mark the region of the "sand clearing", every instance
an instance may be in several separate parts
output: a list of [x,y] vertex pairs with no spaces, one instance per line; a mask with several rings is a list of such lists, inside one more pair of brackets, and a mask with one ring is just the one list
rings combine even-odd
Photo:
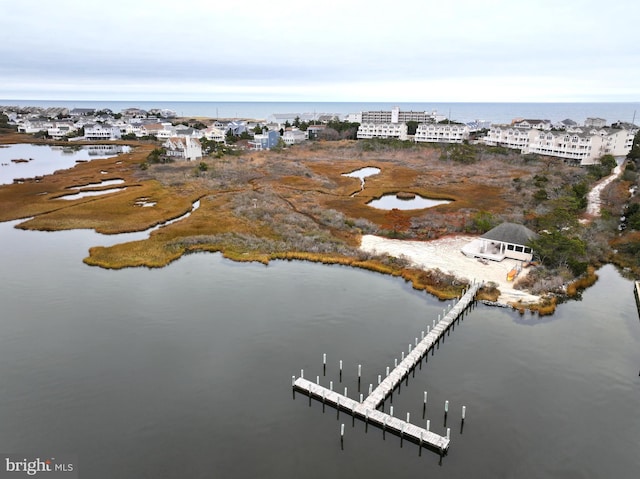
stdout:
[[[449,273],[460,279],[471,281],[475,279],[493,282],[497,284],[501,294],[498,301],[506,304],[511,302],[536,303],[541,298],[522,291],[513,289],[513,282],[507,281],[507,273],[515,267],[519,266],[522,262],[510,259],[506,259],[500,262],[489,261],[485,264],[477,260],[465,256],[461,251],[462,246],[476,238],[471,236],[451,236],[431,241],[409,241],[389,239],[371,235],[362,236],[361,249],[368,252],[385,253],[395,257],[405,257],[416,267],[424,269],[438,269],[444,272]],[[524,267],[517,277],[527,274],[528,270]]]

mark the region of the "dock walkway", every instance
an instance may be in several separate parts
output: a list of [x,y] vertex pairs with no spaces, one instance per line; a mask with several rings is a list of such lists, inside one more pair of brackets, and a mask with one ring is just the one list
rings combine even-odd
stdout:
[[443,453],[447,451],[449,446],[449,437],[444,437],[387,414],[377,409],[402,381],[418,364],[422,359],[439,341],[456,319],[469,307],[482,283],[474,283],[466,292],[458,302],[415,347],[410,350],[407,355],[361,403],[322,386],[311,382],[301,377],[293,380],[293,387],[340,410],[345,410],[354,416],[377,425],[385,430],[389,430],[412,441]]

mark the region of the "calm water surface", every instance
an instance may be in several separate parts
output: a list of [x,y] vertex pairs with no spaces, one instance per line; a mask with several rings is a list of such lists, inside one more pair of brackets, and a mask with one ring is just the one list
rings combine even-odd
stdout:
[[450,203],[450,200],[439,200],[423,197],[416,194],[414,198],[408,199],[399,198],[396,194],[386,194],[379,198],[371,201],[367,204],[374,208],[385,210],[397,209],[402,210],[409,210],[429,208],[444,204]]
[[[640,326],[630,283],[609,266],[599,270],[600,280],[581,300],[564,305],[547,320],[480,305],[469,314],[393,400],[396,414],[422,424],[422,391],[429,391],[427,414],[435,431],[444,434],[443,403],[450,400],[451,451],[439,465],[439,457],[400,440],[364,425],[336,412],[299,394],[293,399],[290,378],[304,368],[306,376],[348,387],[351,398],[357,395],[357,364],[362,364],[364,390],[447,305],[411,289],[404,281],[354,269],[297,262],[275,262],[268,266],[233,263],[213,254],[190,255],[162,269],[101,270],[81,263],[90,246],[119,241],[87,231],[49,233],[15,230],[14,222],[0,224],[0,451],[48,454],[51,450],[78,453],[82,478],[244,478],[323,477],[569,478],[636,477],[640,467]],[[322,353],[328,353],[328,376],[322,377]],[[339,440],[340,423],[347,424],[343,450]],[[461,432],[460,407],[467,406],[467,419]],[[339,383],[338,360],[345,361],[343,383]]]
[[[50,174],[56,171],[73,167],[77,162],[110,157],[130,151],[130,147],[115,145],[95,145],[66,147],[56,146],[25,144],[17,144],[0,146],[0,185],[13,183],[14,179],[29,178]],[[11,160],[28,160],[25,162],[15,162]]]

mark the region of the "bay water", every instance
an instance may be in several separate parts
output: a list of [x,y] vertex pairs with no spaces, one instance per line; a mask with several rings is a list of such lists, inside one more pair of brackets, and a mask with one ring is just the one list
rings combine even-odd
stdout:
[[[153,478],[412,477],[483,478],[505,477],[634,478],[640,470],[640,324],[630,282],[609,265],[598,270],[600,280],[578,300],[561,305],[554,315],[546,318],[480,305],[466,316],[393,399],[395,414],[422,426],[429,418],[432,430],[444,435],[451,428],[451,449],[444,458],[355,420],[291,391],[291,376],[304,375],[358,398],[357,365],[362,364],[363,393],[449,304],[414,290],[402,280],[352,268],[297,262],[273,262],[269,265],[233,263],[216,254],[191,254],[162,269],[135,268],[113,271],[86,266],[81,261],[90,246],[113,244],[123,239],[83,230],[50,233],[17,230],[14,222],[0,223],[0,451],[45,455],[64,452],[78,454],[81,478]],[[451,405],[445,428],[443,406],[446,399]],[[461,406],[468,408],[466,422],[461,424]],[[428,404],[423,417],[423,393],[428,390]],[[321,365],[324,352],[328,356],[326,376]],[[345,443],[340,442],[340,424],[345,424]],[[345,364],[342,379],[337,369],[340,359]]]

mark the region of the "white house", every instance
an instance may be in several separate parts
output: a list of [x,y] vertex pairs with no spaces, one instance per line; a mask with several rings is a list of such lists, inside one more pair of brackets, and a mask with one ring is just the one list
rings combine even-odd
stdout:
[[87,140],[115,140],[121,138],[121,131],[119,127],[113,126],[109,124],[103,124],[98,123],[94,124],[89,124],[84,126],[84,138]]
[[163,146],[166,150],[167,156],[190,161],[194,161],[203,157],[202,148],[198,139],[189,137],[173,137],[166,140],[163,144]]
[[284,131],[282,138],[286,145],[291,145],[301,143],[305,141],[307,137],[305,132],[296,128],[292,128]]
[[214,126],[210,126],[210,127],[204,130],[203,135],[205,138],[211,141],[221,142],[225,142],[225,132],[221,129]]
[[415,142],[461,143],[465,140],[469,138],[470,130],[468,125],[454,124],[432,124],[424,123],[419,125],[418,126],[414,138]]
[[408,129],[406,123],[362,123],[359,127],[357,133],[357,138],[360,139],[383,138],[397,138],[401,140],[408,140]]
[[48,129],[47,131],[47,135],[54,139],[59,139],[67,137],[73,132],[77,131],[77,129],[72,122],[56,122],[53,127]]
[[590,127],[601,128],[606,126],[606,119],[595,117],[590,117],[586,119],[584,124],[586,127]]
[[516,128],[526,129],[549,130],[552,128],[552,123],[548,120],[526,119],[517,119],[512,121],[512,126]]

